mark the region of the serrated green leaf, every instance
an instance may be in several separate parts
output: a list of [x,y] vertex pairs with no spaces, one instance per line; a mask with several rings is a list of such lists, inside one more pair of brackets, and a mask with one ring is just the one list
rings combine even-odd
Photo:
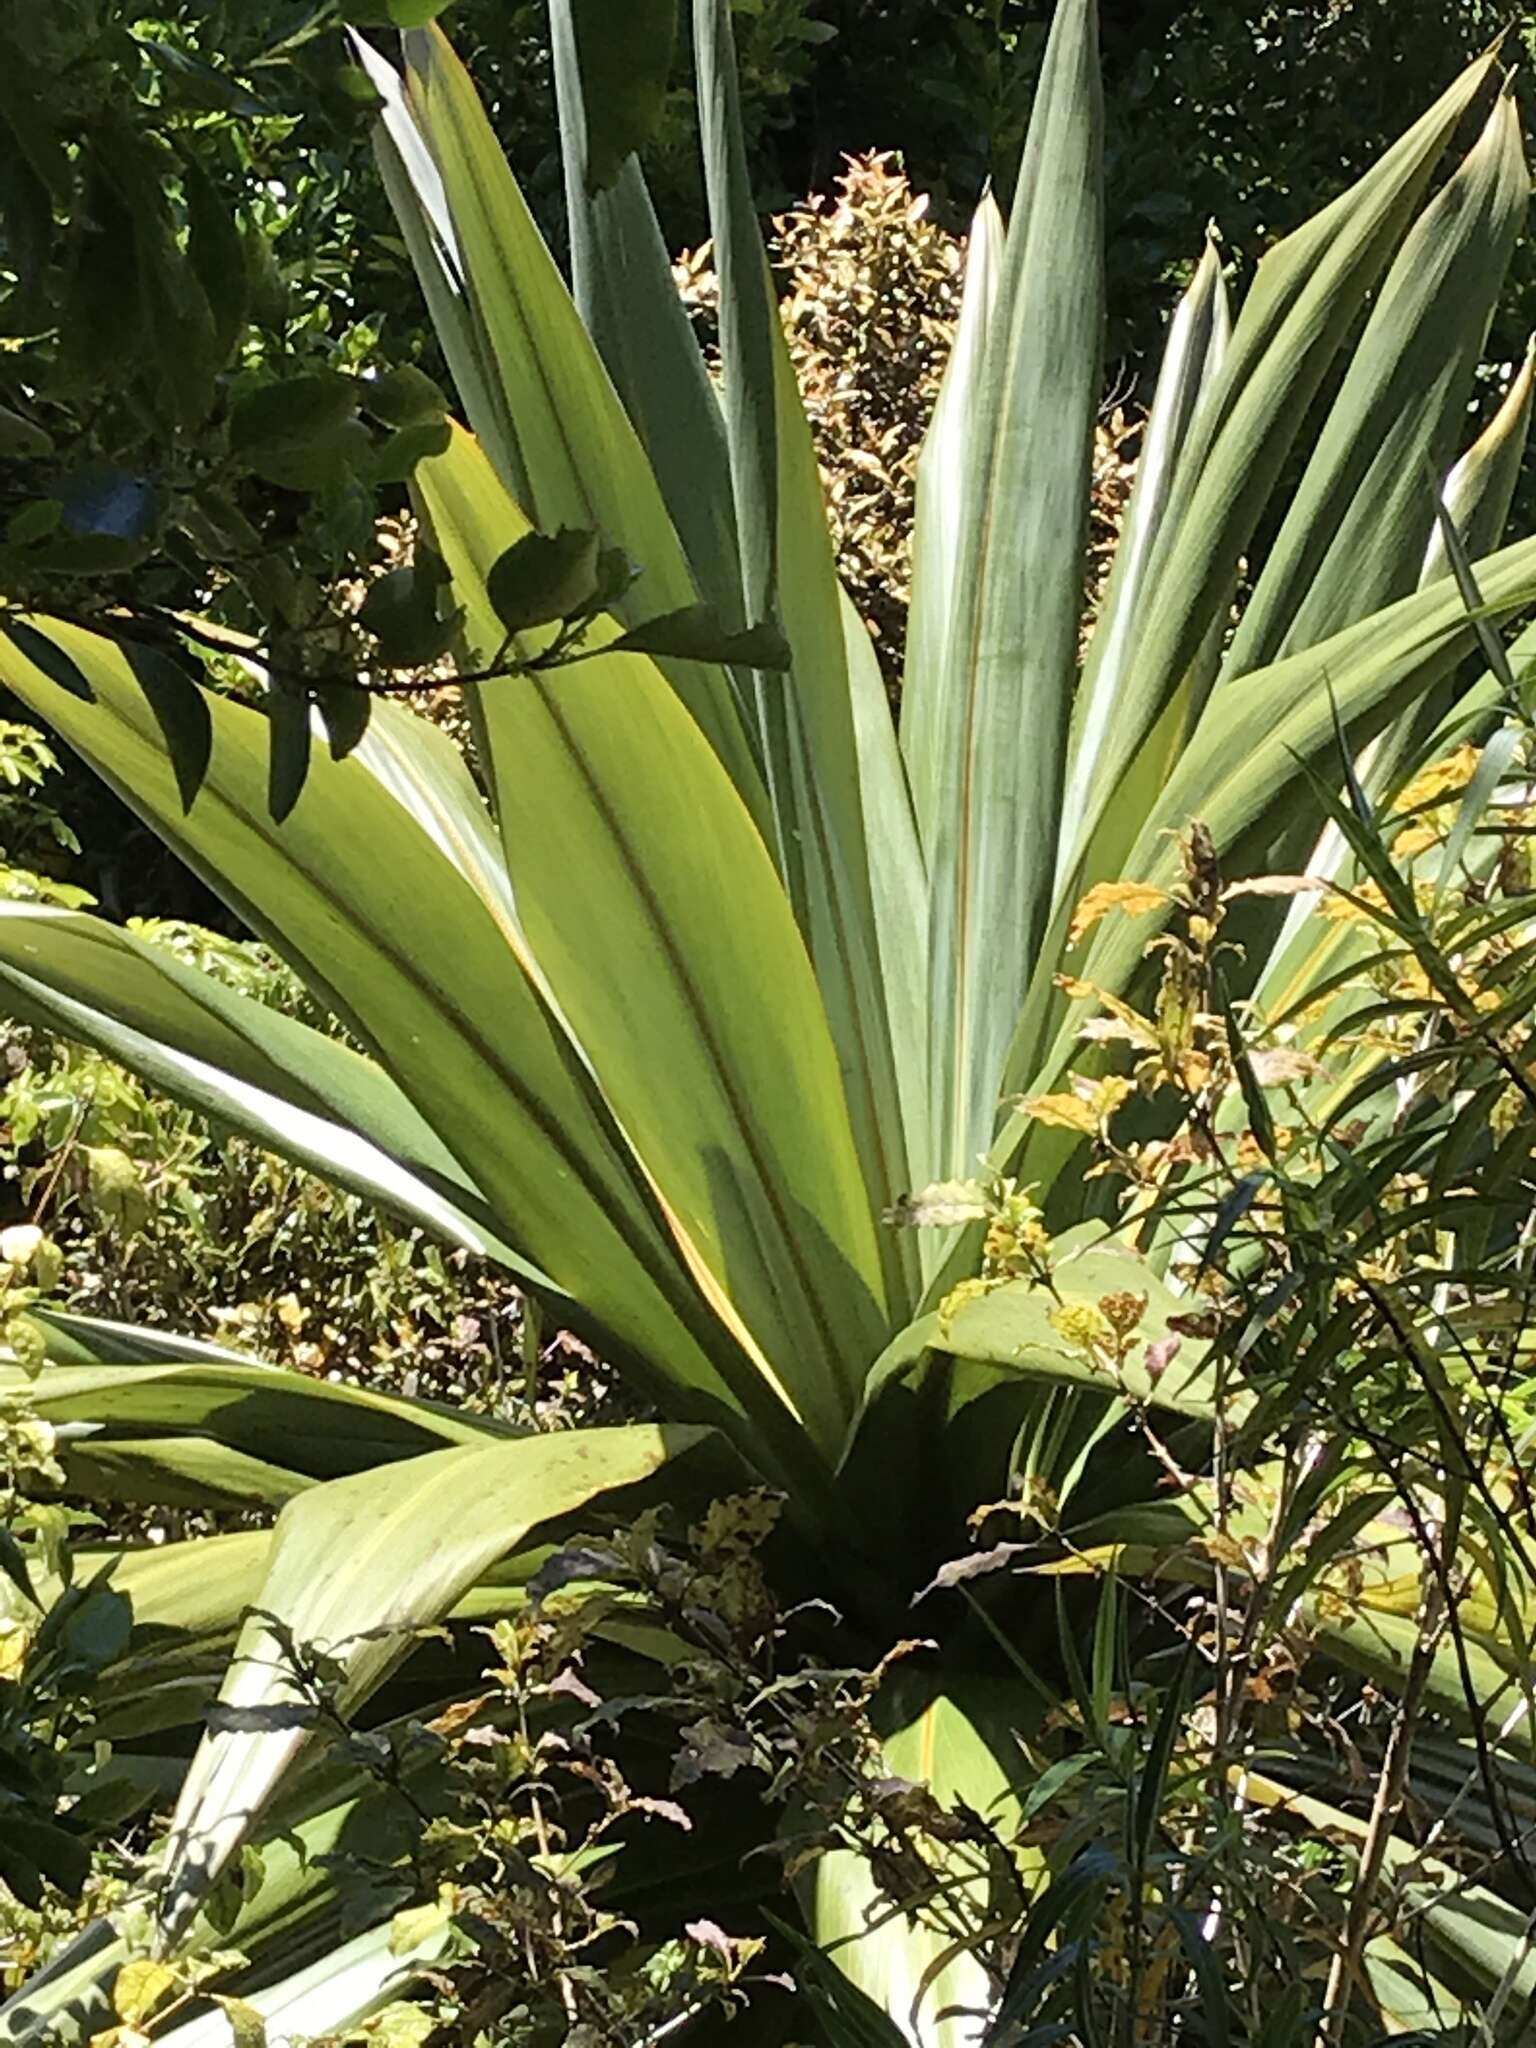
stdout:
[[389,1947],[391,1954],[397,1956],[408,1953],[445,1928],[451,1919],[451,1909],[445,1901],[438,1899],[426,1905],[406,1910],[396,1914],[390,1924]]
[[346,683],[312,685],[313,700],[325,727],[332,758],[339,761],[344,759],[359,745],[369,728],[374,702],[373,694],[366,689]]
[[91,1871],[91,1854],[87,1843],[53,1823],[8,1812],[3,1836],[0,1840],[0,1875],[29,1904],[40,1905],[44,1896],[38,1877],[44,1877],[72,1898],[78,1898]]
[[113,1987],[113,2005],[119,2019],[130,2027],[140,2027],[171,1997],[178,1987],[178,1977],[174,1967],[166,1963],[147,1960],[135,1960],[125,1964],[119,1972]]
[[0,1527],[0,1570],[25,1597],[35,1605],[40,1605],[38,1594],[31,1577],[26,1556],[10,1529]]
[[135,36],[135,41],[150,57],[164,78],[171,97],[181,104],[213,111],[250,116],[270,113],[271,109],[239,82],[191,52],[150,36]]
[[[1108,1237],[1054,1264],[1050,1287],[1027,1280],[1011,1281],[921,1317],[897,1337],[870,1370],[864,1396],[865,1410],[915,1369],[927,1351],[941,1351],[995,1368],[998,1374],[1074,1386],[1176,1413],[1209,1419],[1215,1394],[1206,1361],[1207,1344],[1187,1337],[1180,1340],[1168,1362],[1160,1364],[1150,1350],[1170,1338],[1169,1320],[1181,1306],[1145,1260],[1128,1247]],[[1107,1296],[1126,1295],[1145,1297],[1145,1309],[1122,1361],[1115,1363],[1104,1350],[1077,1342],[1056,1320],[1062,1307],[1092,1310]]]

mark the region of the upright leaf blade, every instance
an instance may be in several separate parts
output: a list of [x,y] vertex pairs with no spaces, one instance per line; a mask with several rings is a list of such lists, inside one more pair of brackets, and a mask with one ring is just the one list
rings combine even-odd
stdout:
[[[881,1213],[908,1185],[909,1142],[893,1050],[885,968],[908,974],[920,964],[912,956],[896,964],[876,925],[871,862],[888,857],[890,844],[871,850],[860,771],[873,740],[859,705],[868,677],[847,637],[815,453],[778,315],[755,209],[740,124],[730,7],[721,0],[694,0],[694,35],[702,148],[721,290],[721,336],[728,447],[745,617],[777,620],[791,647],[790,677],[758,672],[752,683],[760,753],[768,786],[770,844],[812,955],[838,1052],[871,1208]],[[906,1249],[886,1236],[880,1245],[892,1298],[908,1294],[913,1278]],[[869,801],[885,805],[897,765],[890,749],[868,763],[885,787]]]
[[[760,836],[731,783],[647,656],[600,649],[619,636],[615,621],[595,620],[580,664],[484,686],[480,700],[501,800],[500,823],[522,923],[534,960],[662,1200],[691,1268],[709,1274],[716,1299],[830,1460],[837,1452],[863,1360],[885,1324],[879,1254],[833,1046],[801,936]],[[480,645],[501,633],[484,591],[487,568],[526,526],[470,437],[459,433],[447,453],[420,466],[419,487]]]
[[844,593],[842,611],[868,859],[873,924],[883,987],[884,1010],[900,1108],[900,1131],[905,1145],[903,1186],[889,1187],[898,1176],[887,1168],[885,1185],[871,1192],[899,1194],[931,1182],[931,1144],[928,1133],[927,876],[909,786],[879,664],[867,626]]
[[969,481],[944,664],[944,788],[936,809],[930,860],[931,1081],[934,1153],[941,1174],[966,1174],[995,1129],[1005,1059],[1050,908],[1081,605],[1082,539],[1090,473],[1101,339],[1101,108],[1094,0],[1061,0],[1052,28],[1027,141],[977,401],[980,459]]
[[1372,314],[1224,663],[1223,676],[1231,679],[1311,644],[1411,590],[1418,576],[1431,517],[1426,506],[1425,463],[1443,468],[1459,438],[1471,383],[1530,195],[1514,100],[1501,94],[1477,144],[1410,229],[1373,305]]
[[[461,394],[507,485],[537,528],[550,534],[563,527],[597,532],[606,546],[622,549],[640,572],[622,607],[630,623],[693,603],[698,590],[643,448],[530,213],[470,81],[436,26],[405,36],[405,100],[395,106],[388,133],[394,152],[391,186],[428,294],[468,375]],[[676,663],[667,674],[751,804],[758,802],[758,780],[725,672],[712,664]]]
[[[1445,478],[1440,497],[1469,557],[1477,559],[1496,550],[1502,541],[1528,439],[1536,381],[1536,347],[1530,347],[1493,417]],[[1373,801],[1384,802],[1415,768],[1460,744],[1468,733],[1467,717],[1481,709],[1493,716],[1500,693],[1499,683],[1490,675],[1465,695],[1452,711],[1453,730],[1445,727],[1450,682],[1430,691],[1362,754],[1354,767]],[[1265,1015],[1282,1016],[1303,1001],[1305,986],[1325,980],[1343,955],[1362,945],[1358,928],[1339,923],[1326,944],[1319,945],[1308,899],[1298,898],[1270,952],[1254,995]],[[1328,880],[1338,875],[1347,850],[1336,826],[1326,825],[1306,866],[1307,875]],[[1421,589],[1452,571],[1440,520],[1435,521],[1418,581]],[[1536,645],[1529,627],[1510,648],[1511,663],[1521,673]]]
[[983,391],[1005,239],[1004,221],[994,198],[988,192],[974,214],[966,247],[964,281],[955,337],[918,465],[913,542],[912,586],[899,731],[918,829],[925,851],[931,854],[940,800],[957,771],[959,697],[948,685],[946,660],[952,626],[968,489],[985,456],[981,437],[986,418]]
[[552,0],[551,32],[571,247],[572,295],[645,449],[700,590],[727,622],[745,624],[728,453],[720,403],[672,275],[670,260],[638,161],[626,160],[610,187],[594,193],[589,170],[588,127],[571,0]]
[[614,184],[627,157],[643,149],[655,133],[662,112],[677,29],[677,0],[642,0],[615,11],[605,0],[571,0],[582,89],[587,185],[596,194]]
[[460,400],[504,476],[516,475],[519,457],[506,394],[499,384],[485,336],[474,315],[462,254],[441,174],[412,114],[400,75],[354,30],[349,37],[360,64],[381,98],[380,118],[374,132],[374,149],[384,187],[403,237]]
[[1230,318],[1219,253],[1211,240],[1172,319],[1153,401],[1146,420],[1133,488],[1115,553],[1114,566],[1092,634],[1082,684],[1074,707],[1069,782],[1063,808],[1060,854],[1063,864],[1073,851],[1098,778],[1107,738],[1121,712],[1120,698],[1138,620],[1149,599],[1148,572],[1197,415],[1216,385],[1230,337]]
[[1147,573],[1148,597],[1128,656],[1117,718],[1107,728],[1077,846],[1084,847],[1106,817],[1128,815],[1132,834],[1145,812],[1144,801],[1126,806],[1121,789],[1162,719],[1168,722],[1158,741],[1154,780],[1162,778],[1214,677],[1220,648],[1212,643],[1213,628],[1227,611],[1239,563],[1273,494],[1312,400],[1416,214],[1435,169],[1466,111],[1489,89],[1497,59],[1481,57],[1354,187],[1266,254],[1236,323],[1219,378],[1192,432]]
[[[1528,441],[1536,383],[1536,342],[1532,341],[1495,412],[1473,444],[1449,470],[1441,490],[1442,505],[1456,526],[1468,556],[1475,561],[1501,545]],[[1452,571],[1440,519],[1433,522],[1419,579],[1421,587]]]
[[[152,667],[146,673],[116,644],[72,626],[35,624],[0,639],[0,673],[247,921],[272,942],[392,1077],[479,1188],[517,1255],[582,1301],[622,1354],[661,1379],[696,1417],[733,1426],[753,1415],[752,1438],[790,1458],[805,1451],[779,1400],[721,1333],[685,1270],[631,1153],[543,997],[516,920],[462,835],[455,840],[420,782],[410,803],[402,802],[366,748],[338,762],[318,753],[290,818],[279,828],[267,812],[265,723],[260,714]],[[201,782],[188,803],[164,731],[190,724]]]

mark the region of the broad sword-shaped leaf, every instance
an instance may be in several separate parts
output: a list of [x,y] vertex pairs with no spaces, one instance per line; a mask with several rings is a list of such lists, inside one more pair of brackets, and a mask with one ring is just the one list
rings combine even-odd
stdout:
[[600,1494],[644,1480],[700,1439],[700,1432],[638,1425],[628,1429],[571,1432],[440,1452],[309,1490],[288,1503],[276,1525],[264,1579],[221,1692],[219,1718],[189,1770],[175,1817],[159,1910],[167,1942],[179,1935],[318,1724],[303,1666],[319,1660],[335,1711],[350,1716],[491,1562],[515,1549],[540,1525],[585,1506]]
[[[884,1295],[875,1229],[844,1102],[841,1075],[804,943],[760,835],[726,774],[647,656],[599,651],[618,635],[615,621],[597,620],[580,663],[484,686],[480,700],[502,802],[500,823],[522,926],[535,961],[663,1204],[681,1251],[731,1328],[828,1456],[835,1456],[872,1338],[884,1327]],[[470,436],[457,432],[448,452],[421,464],[417,481],[478,645],[504,637],[485,591],[490,567],[529,527]],[[534,655],[538,635],[518,640]]]
[[945,704],[933,723],[943,787],[935,799],[930,853],[930,1079],[934,1157],[939,1175],[967,1174],[992,1138],[998,1115],[1004,1064],[1050,910],[1082,594],[1082,548],[1101,348],[1101,116],[1093,0],[1065,0],[1057,10],[1039,84],[975,395],[974,462],[966,482],[941,684]]

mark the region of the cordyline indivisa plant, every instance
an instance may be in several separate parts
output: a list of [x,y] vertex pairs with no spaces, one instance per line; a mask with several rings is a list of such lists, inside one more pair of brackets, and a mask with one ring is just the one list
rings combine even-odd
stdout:
[[[435,25],[356,53],[381,94],[377,158],[451,371],[462,423],[410,372],[391,387],[425,544],[364,611],[386,665],[456,657],[473,721],[479,780],[447,737],[391,696],[247,652],[264,704],[206,685],[195,657],[13,608],[0,621],[0,677],[289,963],[345,1030],[330,1037],[252,1003],[102,918],[33,905],[0,908],[0,979],[14,1015],[91,1042],[173,1093],[449,1243],[495,1259],[617,1368],[663,1420],[539,1435],[60,1315],[44,1321],[48,1362],[8,1368],[8,1391],[57,1431],[78,1497],[276,1510],[269,1526],[119,1550],[106,1583],[132,1623],[100,1684],[100,1734],[173,1761],[218,1697],[184,1776],[154,1901],[163,1952],[239,1947],[285,2033],[342,2027],[431,1961],[380,1926],[338,1933],[328,1848],[366,1838],[367,1804],[345,1752],[316,1745],[292,1660],[324,1653],[335,1711],[383,1722],[424,1628],[518,1607],[521,1559],[644,1502],[766,1485],[783,1495],[782,1584],[829,1598],[871,1662],[910,1628],[909,1599],[962,1542],[965,1512],[1031,1481],[1103,1547],[1143,1520],[1164,1476],[1127,1413],[1208,1437],[1217,1399],[1206,1341],[1169,1342],[1172,1244],[1118,1230],[1063,1096],[1086,1016],[1156,980],[1191,859],[1235,877],[1293,873],[1314,856],[1347,761],[1375,799],[1501,710],[1487,642],[1536,597],[1536,540],[1503,541],[1531,400],[1527,371],[1467,450],[1475,372],[1528,201],[1518,118],[1495,51],[1470,67],[1353,188],[1267,253],[1234,314],[1213,244],[1174,311],[1114,572],[1085,634],[1083,546],[1100,371],[1103,140],[1093,0],[1058,4],[1011,212],[984,198],[969,237],[962,318],[921,461],[910,625],[898,726],[866,631],[842,593],[746,175],[727,0],[694,0],[693,55],[721,306],[718,385],[681,308],[635,151],[666,79],[670,6],[634,0],[624,66],[602,61],[588,8],[552,0],[573,273],[569,287],[544,246],[465,72]],[[1028,1789],[1017,1736],[1048,1711],[992,1639],[1005,1632],[1050,1684],[1054,1609],[1021,1578],[992,1634],[956,1626],[883,1705],[891,1767],[1007,1827]],[[900,1913],[853,1941],[878,1893],[863,1863],[833,1851],[798,1880],[804,1929],[870,1997],[849,2040],[961,2041],[1004,1996],[975,1959]],[[1257,891],[1230,910],[1232,1000],[1303,999],[1331,970],[1308,919]],[[124,1937],[104,1924],[5,2008],[0,2039],[43,2042],[100,2032]],[[284,416],[246,412],[239,447],[301,440],[345,466],[362,388],[338,376]],[[265,1844],[262,1884],[223,1933],[205,1909],[249,1839]],[[1463,1945],[1446,2012],[1507,1969],[1513,1938]],[[975,1288],[989,1212],[1029,1254]],[[1422,1916],[1432,1953],[1478,1905],[1458,1894]],[[1134,1304],[1107,1363],[1091,1309]],[[1018,1884],[1043,1882],[1039,1852],[1016,1847]],[[1356,1997],[1386,2005],[1372,1949]]]

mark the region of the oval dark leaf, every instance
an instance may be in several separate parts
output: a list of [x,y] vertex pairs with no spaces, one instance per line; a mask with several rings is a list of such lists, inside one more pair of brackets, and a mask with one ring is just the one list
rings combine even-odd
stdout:
[[357,402],[357,389],[352,380],[334,371],[321,371],[280,379],[242,394],[236,401],[230,417],[230,446],[236,454],[249,455],[257,450],[293,447],[333,430],[352,418]]
[[627,631],[614,645],[614,650],[639,652],[661,657],[719,663],[765,671],[787,670],[792,657],[788,642],[777,627],[766,622],[735,633],[726,629],[711,606],[702,603],[659,616]]
[[598,589],[598,536],[586,530],[564,528],[553,535],[531,533],[505,551],[492,566],[486,578],[487,595],[504,629],[512,633],[579,615]]

